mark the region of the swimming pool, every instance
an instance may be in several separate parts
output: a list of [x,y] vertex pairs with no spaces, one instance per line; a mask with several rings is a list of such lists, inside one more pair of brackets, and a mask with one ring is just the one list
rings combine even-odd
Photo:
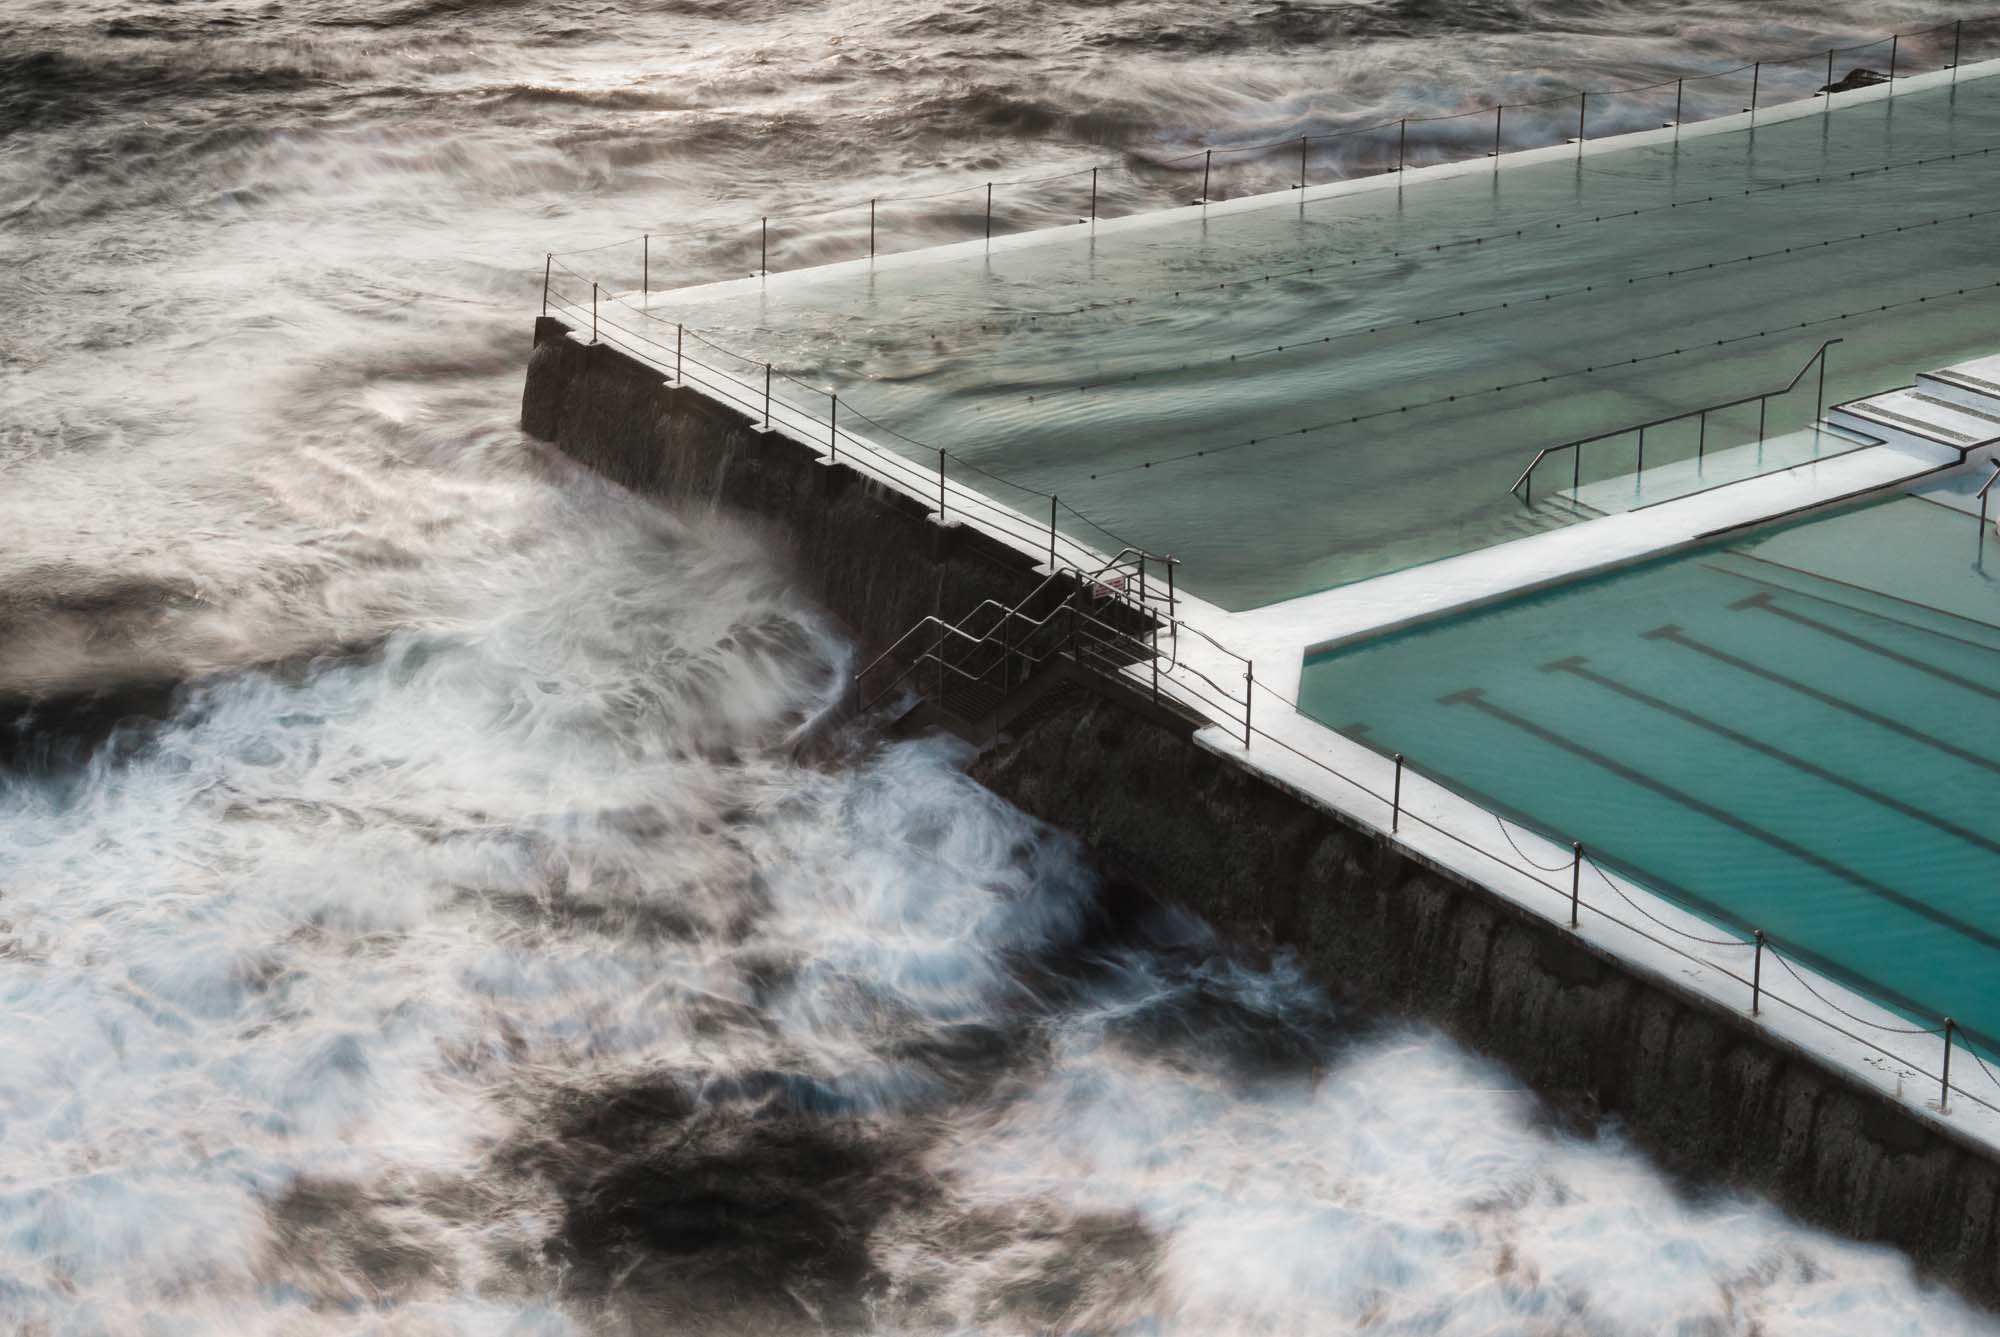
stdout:
[[1944,493],[1868,504],[1537,593],[1310,658],[1300,697],[1306,713],[1383,751],[1402,751],[1412,766],[1557,840],[1581,840],[1597,859],[1742,935],[1760,927],[1793,953],[1918,1017],[1951,1016],[1990,1050],[2000,1037],[2000,546]]
[[[1826,363],[1826,404],[1903,383],[1912,371],[1989,352],[1999,296],[1972,286],[2000,280],[1989,245],[2000,193],[2000,79],[1982,79],[1783,123],[1437,180],[1205,218],[1173,215],[1146,229],[1053,232],[1041,245],[867,268],[836,267],[655,297],[656,336],[672,346],[678,321],[750,359],[719,364],[761,386],[764,361],[823,390],[809,394],[781,378],[775,393],[824,419],[832,391],[852,429],[932,470],[949,446],[958,482],[1040,518],[1057,494],[1070,536],[1114,552],[1129,544],[1177,556],[1184,588],[1231,609],[1250,609],[1516,539],[1571,519],[1552,507],[1522,508],[1508,490],[1538,449],[1785,384],[1827,337],[1843,339]],[[1757,407],[1708,424],[1713,471],[1758,433]],[[1818,384],[1771,408],[1773,435],[1811,426]],[[1648,441],[1649,460],[1695,455],[1694,425]],[[1584,481],[1628,474],[1631,460],[1619,451],[1592,451]],[[1892,305],[1893,315],[1826,323],[1829,317]]]

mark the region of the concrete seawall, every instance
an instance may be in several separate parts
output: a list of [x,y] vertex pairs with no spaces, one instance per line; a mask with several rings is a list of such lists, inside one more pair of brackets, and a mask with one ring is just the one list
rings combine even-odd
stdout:
[[[2000,1305],[2000,1166],[1985,1148],[1905,1104],[1869,1090],[1668,977],[1598,950],[1460,876],[1416,862],[1380,836],[1201,747],[1186,730],[1104,699],[1086,697],[1064,703],[976,762],[973,775],[1021,808],[1087,840],[1111,869],[1252,944],[1293,949],[1329,991],[1367,1006],[1430,1019],[1473,1047],[1505,1062],[1552,1099],[1617,1117],[1661,1163],[1698,1183],[1740,1185],[1767,1193],[1804,1218],[1862,1240],[1893,1244],[1976,1300]],[[523,402],[523,428],[622,483],[678,503],[717,505],[767,524],[801,581],[873,653],[934,611],[956,618],[984,599],[1019,600],[1042,581],[1033,558],[963,526],[941,525],[927,507],[803,446],[607,347],[578,344],[560,321],[538,320]]]
[[866,654],[876,654],[926,616],[943,611],[957,615],[989,598],[1016,603],[1043,581],[1033,559],[975,529],[937,521],[932,508],[845,465],[827,463],[814,451],[692,388],[665,384],[658,371],[608,346],[577,343],[563,321],[538,319],[523,399],[522,428],[633,490],[727,509],[772,529],[773,549],[789,558],[801,587],[840,618]]

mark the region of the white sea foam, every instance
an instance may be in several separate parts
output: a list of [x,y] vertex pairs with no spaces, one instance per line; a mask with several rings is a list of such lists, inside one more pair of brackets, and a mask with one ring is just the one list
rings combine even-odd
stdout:
[[[76,762],[0,780],[0,1327],[62,1333],[524,1333],[742,1328],[727,1312],[674,1318],[621,1282],[595,1290],[561,1240],[578,1203],[529,1154],[573,1105],[638,1082],[712,1091],[774,1073],[782,1107],[858,1140],[900,1196],[863,1227],[868,1311],[882,1331],[1939,1333],[1987,1326],[1891,1255],[1833,1242],[1750,1200],[1684,1201],[1612,1132],[1586,1141],[1553,1130],[1507,1076],[1423,1030],[1360,1039],[1285,965],[1252,972],[1180,923],[1163,949],[1099,933],[1078,850],[966,782],[953,749],[929,742],[854,752],[814,730],[842,684],[846,649],[756,541],[722,518],[665,516],[525,441],[512,426],[542,250],[581,238],[881,193],[908,171],[927,184],[1182,148],[1201,135],[1455,103],[1522,67],[1639,72],[1789,34],[1773,12],[1622,9],[1555,37],[1505,32],[1553,14],[1491,15],[1490,34],[1308,32],[1194,3],[1070,7],[1030,21],[1000,6],[681,6],[643,13],[327,4],[246,22],[231,4],[93,2],[13,11],[0,42],[0,303],[0,675],[7,691],[162,677],[188,684],[165,722]],[[952,234],[942,206],[895,219],[907,239]],[[1130,206],[1174,189],[1138,176],[1109,186]],[[655,263],[735,263],[721,242]],[[846,245],[838,219],[786,244]],[[1853,15],[1857,29],[1917,16],[1905,6]],[[586,1173],[619,1149],[571,1138]]]

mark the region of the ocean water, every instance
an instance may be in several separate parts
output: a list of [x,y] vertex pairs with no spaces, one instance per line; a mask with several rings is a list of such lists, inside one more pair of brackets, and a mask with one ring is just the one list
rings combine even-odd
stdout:
[[[661,510],[566,464],[514,426],[542,251],[646,227],[730,221],[869,193],[1178,151],[1208,132],[1245,136],[1584,80],[1617,80],[1939,17],[1928,7],[938,3],[29,3],[0,9],[0,1016],[0,1330],[29,1333],[904,1333],[1943,1334],[1995,1327],[1891,1253],[1831,1240],[1756,1199],[1671,1181],[1606,1125],[1549,1111],[1505,1072],[1424,1027],[1340,1009],[1283,959],[1260,959],[1096,876],[1084,851],[970,784],[951,746],[884,740],[829,718],[851,660],[838,628],[794,592],[783,553],[725,515]],[[714,256],[666,257],[693,276]]]

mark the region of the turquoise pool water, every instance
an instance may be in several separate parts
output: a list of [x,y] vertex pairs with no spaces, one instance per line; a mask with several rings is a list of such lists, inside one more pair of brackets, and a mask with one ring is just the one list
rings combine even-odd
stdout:
[[1306,665],[1301,700],[1308,713],[1561,841],[1581,840],[1598,858],[1742,935],[1758,927],[1821,967],[1916,1015],[1952,1015],[1990,1050],[2000,1041],[2000,544],[1988,537],[1982,563],[1974,519],[1938,502],[1908,495],[1613,573],[1318,656]]

